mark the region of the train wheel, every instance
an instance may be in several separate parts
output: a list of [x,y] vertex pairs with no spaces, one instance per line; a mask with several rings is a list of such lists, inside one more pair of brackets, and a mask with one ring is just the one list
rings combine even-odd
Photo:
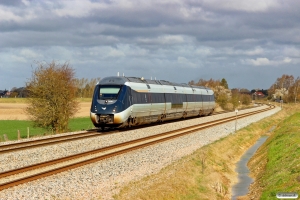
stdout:
[[165,118],[166,116],[162,114],[161,117],[160,121],[162,124],[165,120]]
[[133,124],[133,118],[128,118],[128,123],[127,121],[128,125],[128,128],[131,128]]

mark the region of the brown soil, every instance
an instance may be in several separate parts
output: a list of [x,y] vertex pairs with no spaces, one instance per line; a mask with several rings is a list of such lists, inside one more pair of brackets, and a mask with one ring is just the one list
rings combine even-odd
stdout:
[[[28,120],[29,118],[27,114],[26,116],[25,109],[27,106],[27,104],[23,103],[0,103],[0,120]],[[76,114],[75,113],[75,117],[88,117],[90,113],[90,107],[91,103],[89,102],[81,102],[79,103],[80,107]]]

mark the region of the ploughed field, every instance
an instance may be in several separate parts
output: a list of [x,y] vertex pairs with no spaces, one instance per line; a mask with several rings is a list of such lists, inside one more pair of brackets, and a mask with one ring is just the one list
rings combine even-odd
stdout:
[[[25,113],[25,109],[27,106],[27,104],[25,103],[0,103],[0,120],[29,120],[29,118],[27,114]],[[79,105],[79,109],[75,116],[76,117],[88,117],[90,114],[90,109],[91,103],[89,102],[80,102]]]

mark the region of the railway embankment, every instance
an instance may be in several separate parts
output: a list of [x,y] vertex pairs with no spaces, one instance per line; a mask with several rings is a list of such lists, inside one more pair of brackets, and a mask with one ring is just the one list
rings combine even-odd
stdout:
[[[270,137],[252,158],[249,164],[251,176],[255,181],[250,188],[250,194],[237,198],[241,200],[256,199],[271,199],[276,195],[276,191],[289,191],[296,190],[300,191],[299,186],[299,171],[299,143],[299,127],[299,118],[300,106],[290,105],[285,105],[281,111],[267,118],[261,120],[239,130],[236,134],[232,134],[197,150],[191,155],[183,158],[179,161],[163,169],[160,173],[146,177],[140,181],[134,182],[122,189],[120,193],[116,196],[116,199],[130,199],[134,197],[139,199],[231,199],[231,187],[239,180],[236,171],[236,164],[244,153],[248,149],[263,135],[267,135]],[[291,123],[288,119],[293,119]],[[272,129],[276,126],[276,130]],[[283,175],[280,171],[284,171]]]

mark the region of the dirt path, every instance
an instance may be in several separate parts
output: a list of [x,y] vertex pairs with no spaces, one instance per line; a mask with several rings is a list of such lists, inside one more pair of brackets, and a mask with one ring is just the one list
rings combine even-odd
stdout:
[[[25,108],[27,107],[27,104],[21,103],[0,103],[0,120],[27,120],[29,119],[25,112]],[[90,107],[91,103],[89,102],[81,102],[79,111],[76,113],[75,117],[88,117],[90,113]]]

